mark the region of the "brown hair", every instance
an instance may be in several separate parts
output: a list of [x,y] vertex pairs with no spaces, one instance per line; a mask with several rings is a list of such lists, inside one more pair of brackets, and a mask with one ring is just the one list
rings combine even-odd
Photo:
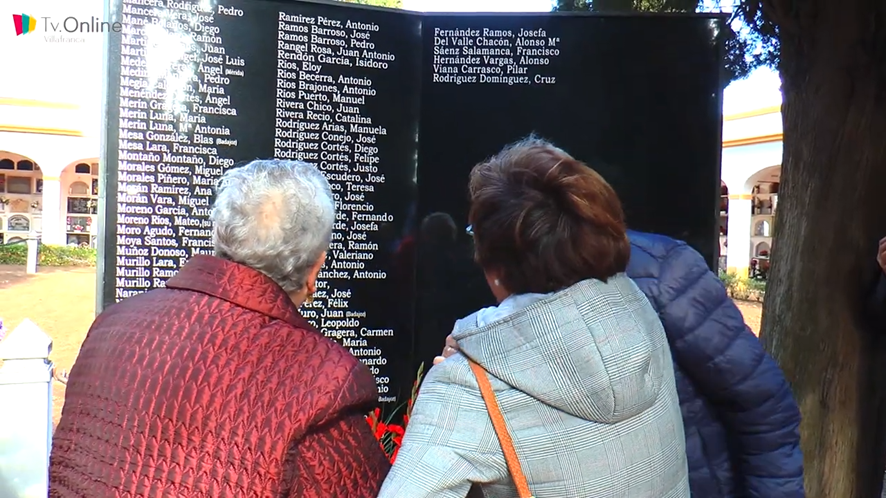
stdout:
[[502,285],[512,293],[545,293],[557,291],[589,278],[605,281],[610,277],[625,270],[630,256],[630,247],[620,201],[613,189],[597,172],[546,141],[531,136],[505,148],[495,156],[475,166],[470,175],[469,190],[471,203],[470,218],[474,234],[476,260],[484,269],[497,271]]

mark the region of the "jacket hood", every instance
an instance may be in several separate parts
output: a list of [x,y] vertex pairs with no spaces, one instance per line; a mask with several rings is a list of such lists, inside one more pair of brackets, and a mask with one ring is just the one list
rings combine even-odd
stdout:
[[543,403],[585,420],[603,423],[615,423],[639,414],[653,405],[660,393],[666,367],[662,362],[671,356],[659,354],[661,349],[668,347],[660,320],[645,296],[631,279],[620,273],[604,283],[597,280],[585,280],[558,292],[546,295],[530,294],[512,296],[496,307],[481,310],[457,322],[453,335],[462,353],[479,364],[493,376]]

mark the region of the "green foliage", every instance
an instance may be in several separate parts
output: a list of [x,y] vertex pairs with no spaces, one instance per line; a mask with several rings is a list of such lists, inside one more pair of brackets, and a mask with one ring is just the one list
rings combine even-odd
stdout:
[[39,264],[46,266],[96,266],[97,251],[92,248],[42,245],[39,252]]
[[731,295],[734,288],[738,284],[739,277],[736,273],[732,272],[726,272],[721,270],[719,273],[719,277],[721,281],[726,288],[728,293]]
[[[91,248],[45,245],[41,245],[38,254],[38,265],[43,266],[95,266],[97,254],[96,250]],[[15,244],[0,246],[0,265],[25,265],[27,260],[27,244]]]
[[737,275],[733,272],[727,273],[720,272],[720,277],[726,288],[728,295],[735,299],[742,300],[749,300],[750,294],[747,284],[748,278]]
[[765,296],[766,286],[766,281],[762,280],[754,279],[748,279],[747,282],[747,287],[750,293],[751,297],[758,301],[762,302]]
[[764,0],[744,0],[736,3],[733,18],[742,22],[746,27],[743,36],[749,40],[748,47],[749,56],[754,67],[766,66],[779,69],[780,60],[779,28],[770,16],[764,14]]
[[0,265],[22,265],[26,264],[27,250],[26,244],[22,244],[4,245],[0,245]]
[[[600,13],[630,13],[634,12],[689,13],[697,12],[704,8],[705,2],[698,0],[557,0],[554,11],[590,11]],[[722,34],[725,51],[725,63],[723,79],[724,87],[733,81],[745,78],[756,68],[763,63],[751,55],[758,43],[749,37],[749,32],[743,33],[735,30],[736,23],[730,22],[728,28]]]
[[740,276],[733,272],[726,272],[720,271],[719,274],[720,279],[726,289],[729,296],[735,299],[742,300],[750,300],[760,302],[764,301],[766,286],[766,281]]
[[374,6],[382,7],[395,8],[402,8],[403,4],[402,0],[338,0],[344,2],[351,3]]

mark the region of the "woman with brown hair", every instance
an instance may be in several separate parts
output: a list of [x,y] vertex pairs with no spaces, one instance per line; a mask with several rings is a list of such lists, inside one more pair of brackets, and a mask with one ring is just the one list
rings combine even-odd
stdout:
[[646,297],[624,273],[631,252],[620,201],[611,187],[594,171],[541,139],[530,138],[510,146],[473,169],[470,180],[471,220],[477,259],[499,304],[457,321],[452,335],[460,352],[431,369],[421,388],[398,458],[381,491],[381,498],[464,497],[475,483],[487,497],[534,496],[538,498],[596,497],[681,498],[689,496],[684,434],[670,353],[661,323]]

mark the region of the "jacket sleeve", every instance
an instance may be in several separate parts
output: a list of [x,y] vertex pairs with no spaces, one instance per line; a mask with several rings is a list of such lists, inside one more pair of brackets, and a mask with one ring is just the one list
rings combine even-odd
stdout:
[[780,369],[746,325],[740,311],[728,296],[718,277],[708,268],[700,254],[684,243],[672,249],[661,265],[655,300],[670,343],[674,360],[691,379],[701,394],[715,406],[730,434],[731,444],[735,445],[734,462],[739,466],[746,496],[758,498],[804,498],[803,466],[799,432],[800,414],[789,385]]
[[387,459],[370,429],[364,414],[354,411],[337,418],[311,432],[291,447],[284,466],[289,474],[283,481],[292,483],[288,494],[283,495],[293,498],[305,496],[331,498],[375,498],[390,466]]
[[365,419],[376,394],[375,380],[364,365],[354,362],[347,375],[343,377],[341,383],[331,388],[332,396],[320,396],[326,400],[314,406],[315,417],[309,425],[308,432],[292,441],[283,466],[282,482],[288,483],[288,492],[281,493],[281,497],[366,498],[375,498],[390,468],[388,460]]
[[506,463],[478,389],[440,380],[441,370],[456,367],[465,360],[453,357],[431,369],[423,383],[394,465],[382,487],[378,498],[466,498],[471,488],[471,483],[501,482],[509,477]]

